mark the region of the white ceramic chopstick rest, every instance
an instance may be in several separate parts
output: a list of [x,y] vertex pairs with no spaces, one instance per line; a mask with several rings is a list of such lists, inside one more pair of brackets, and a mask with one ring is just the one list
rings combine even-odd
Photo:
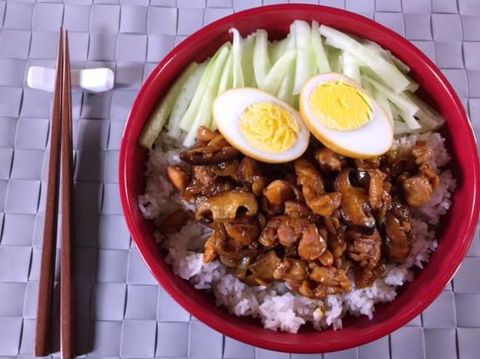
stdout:
[[[71,76],[72,84],[72,88],[80,88],[87,91],[96,93],[108,91],[112,89],[114,85],[114,74],[112,70],[108,68],[91,68],[93,69],[72,70]],[[31,66],[28,71],[27,80],[27,85],[31,88],[52,92],[54,91],[55,77],[55,69],[38,66]]]

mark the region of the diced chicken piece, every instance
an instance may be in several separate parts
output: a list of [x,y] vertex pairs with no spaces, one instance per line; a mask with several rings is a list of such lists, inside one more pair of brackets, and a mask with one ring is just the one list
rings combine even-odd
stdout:
[[327,248],[327,243],[325,238],[321,236],[315,224],[310,222],[310,224],[304,228],[302,237],[299,242],[298,249],[298,253],[301,258],[308,261],[312,261],[320,257]]
[[324,251],[324,252],[318,259],[322,265],[327,266],[332,266],[334,262],[334,258],[332,252],[331,253],[328,249]]
[[275,280],[274,273],[279,265],[281,264],[281,260],[275,252],[274,250],[271,250],[257,257],[254,263],[249,266],[250,271],[252,272],[252,276],[256,279],[259,284],[265,284]]
[[370,269],[365,267],[357,267],[354,272],[356,285],[360,288],[364,288],[372,285],[375,280],[384,272],[385,267],[381,263],[374,268]]
[[435,154],[432,148],[424,141],[417,141],[417,143],[412,147],[411,152],[414,158],[417,165],[421,165],[422,164],[431,162],[435,157]]
[[295,193],[294,189],[292,185],[286,181],[282,180],[275,180],[268,185],[263,192],[264,197],[266,200],[267,206],[270,211],[278,213],[283,211],[285,201],[295,198]]
[[340,193],[325,193],[325,186],[324,181],[321,175],[310,162],[304,159],[295,160],[294,166],[297,177],[297,185],[301,186],[303,195],[306,203],[311,210],[316,214],[323,216],[330,216],[340,205],[341,201],[341,197]]
[[315,152],[315,158],[318,162],[321,170],[326,173],[333,172],[341,172],[343,162],[339,155],[327,148],[323,148]]
[[278,237],[279,241],[282,245],[287,247],[297,243],[302,237],[306,228],[312,223],[308,220],[303,218],[292,218],[284,216],[286,217],[279,226],[277,232]]
[[224,223],[224,226],[227,234],[230,238],[238,243],[242,246],[247,246],[254,242],[258,238],[259,234],[259,228],[258,223],[254,217],[246,217],[236,220],[228,221]]
[[315,198],[313,198],[307,203],[314,213],[322,216],[327,217],[331,216],[339,207],[341,203],[341,193],[337,192],[330,192],[332,193],[325,194]]
[[300,202],[295,200],[288,200],[290,201],[286,201],[284,205],[285,209],[284,210],[284,214],[290,217],[295,218],[306,218],[312,220],[314,219],[314,215],[312,211],[307,206]]
[[408,204],[413,207],[418,207],[429,202],[431,199],[433,194],[433,190],[432,186],[427,177],[423,175],[415,175],[407,178],[403,181],[402,186],[403,194]]
[[278,241],[278,235],[277,231],[282,222],[288,217],[284,216],[277,216],[270,219],[265,226],[259,237],[258,242],[262,245],[268,248],[274,246]]
[[307,276],[308,270],[306,263],[304,261],[290,258],[284,258],[280,265],[279,264],[274,272],[274,278],[277,280],[284,280],[290,282],[301,284]]
[[357,231],[351,230],[347,232],[347,236],[349,243],[347,249],[349,257],[361,267],[364,267],[372,269],[380,262],[381,254],[381,243],[382,245],[381,237],[376,229],[370,236]]
[[398,203],[394,203],[392,210],[388,211],[386,215],[386,221],[385,226],[386,238],[385,242],[386,246],[386,253],[390,260],[397,263],[401,263],[407,258],[410,253],[415,237],[412,230],[411,217],[410,213],[407,207],[403,206]]
[[343,269],[338,269],[334,267],[327,267],[317,266],[312,271],[310,275],[310,279],[305,280],[299,288],[299,293],[310,298],[322,299],[329,295],[349,292],[352,288],[351,283]]

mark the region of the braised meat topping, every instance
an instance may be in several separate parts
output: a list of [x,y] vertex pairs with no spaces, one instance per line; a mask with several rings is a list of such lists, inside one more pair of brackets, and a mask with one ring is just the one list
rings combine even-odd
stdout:
[[[230,145],[220,134],[201,127],[198,132],[196,145],[179,156],[185,163],[168,167],[166,175],[185,201],[193,205],[195,219],[212,228],[212,234],[205,243],[203,261],[208,262],[219,260],[244,282],[250,285],[267,285],[275,281],[283,281],[293,290],[304,296],[319,299],[331,294],[351,292],[354,283],[357,288],[371,285],[384,270],[385,264],[405,262],[415,241],[410,209],[429,202],[441,182],[433,162],[434,152],[425,142],[419,141],[411,150],[401,154],[390,152],[381,157],[360,160],[343,157],[315,142],[303,156],[292,163],[274,165],[262,163],[243,155]],[[161,229],[166,232],[176,231],[192,216],[184,211],[176,211],[162,221]]]

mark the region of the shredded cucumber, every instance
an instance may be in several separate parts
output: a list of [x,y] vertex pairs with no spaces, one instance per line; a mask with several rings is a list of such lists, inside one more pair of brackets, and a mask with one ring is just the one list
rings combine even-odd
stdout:
[[221,94],[222,92],[233,87],[233,50],[229,51],[229,55],[224,67],[222,75],[220,79],[219,85],[218,88],[217,95]]
[[419,129],[413,129],[406,123],[400,120],[395,120],[394,123],[394,135],[398,135],[407,134],[416,133],[420,132]]
[[234,28],[229,30],[233,35],[232,47],[233,67],[233,88],[244,87],[244,82],[242,64],[242,44],[243,40],[239,32]]
[[315,64],[316,67],[315,72],[320,73],[330,72],[331,70],[330,64],[328,58],[325,48],[324,49],[322,38],[320,34],[319,28],[319,24],[315,21],[312,22],[311,39],[312,43],[311,45],[314,56]]
[[409,84],[408,80],[396,67],[379,55],[374,53],[366,47],[351,37],[337,30],[321,24],[320,29],[320,33],[327,38],[329,44],[342,50],[350,53],[360,61],[365,64],[378,74],[388,85],[394,92],[399,93],[405,90]]
[[242,57],[241,64],[242,62],[242,67],[244,82],[244,86],[249,87],[257,87],[254,70],[253,57],[254,50],[256,39],[253,34],[247,37],[243,42]]
[[390,103],[389,102],[391,113],[392,111],[392,117],[394,121],[404,121],[401,118],[399,111],[398,111],[396,106]]
[[420,109],[417,114],[418,119],[430,130],[435,130],[439,128],[443,125],[445,121],[443,117],[434,109],[429,105],[417,96],[413,94],[407,94],[408,98],[414,102]]
[[[414,116],[413,114],[407,113],[402,109],[398,107],[396,109],[401,119],[403,119],[406,124],[413,130],[418,130],[423,129],[421,125]],[[397,105],[392,105],[395,106]]]
[[[233,51],[230,49],[228,57],[225,63],[221,77],[219,83],[217,92],[217,96],[228,89],[231,89],[233,86]],[[217,128],[215,121],[211,121],[211,125],[210,129],[214,132]]]
[[279,89],[277,93],[277,97],[281,100],[286,102],[292,106],[295,106],[295,96],[293,95],[293,91],[295,71],[295,62],[292,62],[289,66],[289,68],[285,77],[282,81],[280,85]]
[[192,75],[188,79],[183,86],[178,96],[169,119],[167,127],[168,132],[167,133],[170,137],[174,138],[178,138],[181,134],[180,122],[190,103],[193,97],[197,87],[204,72],[207,66],[208,60],[197,66],[197,67]]
[[355,57],[354,57],[350,54],[346,52],[344,52],[341,57],[343,74],[348,77],[357,82],[357,83],[361,83],[360,69],[359,66],[358,62]]
[[162,129],[167,128],[167,135],[173,138],[182,138],[182,130],[187,132],[183,144],[188,147],[194,143],[198,127],[204,125],[215,131],[216,125],[212,118],[212,107],[216,96],[230,88],[257,87],[276,96],[292,106],[298,109],[299,94],[304,83],[316,73],[334,72],[342,73],[360,84],[367,94],[379,104],[392,124],[396,135],[436,130],[444,124],[444,119],[430,106],[413,94],[420,86],[408,74],[411,68],[387,50],[369,40],[357,38],[313,21],[311,25],[305,21],[295,20],[290,27],[290,33],[283,39],[269,43],[267,31],[261,29],[243,38],[235,28],[230,29],[233,38],[232,43],[227,43],[220,48],[213,57],[201,64],[192,63],[182,73],[155,110],[142,131],[139,141],[145,148],[151,148]]
[[387,50],[386,50],[389,55],[391,60],[395,65],[398,69],[404,73],[406,73],[410,72],[410,67],[403,62],[389,51]]
[[343,73],[341,57],[342,53],[342,51],[334,47],[328,46],[326,46],[327,58],[328,56],[329,63],[331,67],[331,71],[339,73]]
[[292,35],[294,34],[290,34],[287,37],[288,40],[285,48],[285,52],[283,53],[293,50],[295,50],[296,46],[296,41],[295,36]]
[[194,144],[198,128],[203,125],[204,126],[211,127],[212,119],[212,105],[218,91],[218,87],[221,75],[230,51],[229,46],[224,46],[219,50],[218,54],[212,62],[211,73],[204,91],[203,96],[194,120],[184,140],[183,145],[189,147]]
[[287,37],[281,40],[275,41],[274,42],[270,44],[269,51],[270,63],[273,64],[285,53],[287,46],[291,36],[292,35],[288,34]]
[[419,107],[404,94],[399,94],[395,93],[389,89],[385,86],[374,80],[369,77],[366,77],[366,80],[370,82],[375,88],[378,91],[389,100],[398,107],[400,111],[406,115],[413,116],[419,111]]
[[407,77],[409,80],[409,84],[407,88],[407,92],[408,91],[412,93],[413,93],[417,91],[419,87],[419,84],[415,81],[409,77],[407,75]]
[[313,53],[311,47],[311,30],[309,24],[305,21],[296,20],[291,24],[290,31],[294,34],[297,53],[295,68],[295,76],[293,92],[294,95],[299,94],[304,83],[313,75],[315,66],[313,59]]
[[296,51],[292,50],[282,55],[280,58],[273,66],[266,77],[263,85],[261,89],[272,94],[276,94],[278,92],[280,85],[282,81],[285,77],[289,70],[291,65],[294,63],[296,55]]
[[379,91],[374,90],[374,98],[382,108],[387,116],[387,117],[392,125],[393,126],[394,124],[393,120],[393,116],[390,104],[387,98],[382,95]]
[[146,148],[151,148],[167,121],[174,107],[176,101],[184,85],[191,76],[192,76],[198,65],[197,63],[193,62],[184,70],[178,79],[170,89],[167,94],[156,108],[143,129],[139,140],[140,144]]
[[381,46],[374,42],[369,40],[364,40],[363,42],[365,46],[381,56],[396,66],[401,72],[405,74],[409,72],[410,72],[410,67],[403,62],[390,52],[390,51],[383,48]]
[[207,66],[201,77],[200,81],[193,96],[191,101],[180,122],[179,127],[185,131],[189,131],[195,119],[197,113],[210,77],[212,66],[215,62],[221,49],[209,60],[209,61]]
[[369,95],[372,97],[374,97],[375,91],[376,91],[372,84],[366,79],[366,76],[361,76],[361,82],[360,82],[362,87],[367,93]]
[[268,33],[264,30],[257,30],[256,35],[255,45],[253,53],[253,66],[255,77],[256,82],[259,87],[263,87],[264,80],[271,68],[271,65],[268,53]]

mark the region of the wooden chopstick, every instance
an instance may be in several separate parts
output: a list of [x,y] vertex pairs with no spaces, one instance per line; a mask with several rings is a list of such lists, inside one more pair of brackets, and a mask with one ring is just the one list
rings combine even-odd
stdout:
[[51,341],[52,299],[53,293],[56,243],[58,215],[59,179],[59,171],[61,178],[61,249],[60,308],[60,339],[62,358],[69,359],[74,358],[74,313],[73,300],[74,296],[73,277],[73,213],[72,209],[73,177],[71,84],[71,78],[68,39],[68,35],[61,27],[57,60],[56,79],[52,120],[51,147],[47,191],[47,199],[40,279],[34,356],[45,356],[51,353],[50,345]]
[[50,354],[51,336],[51,319],[53,290],[56,248],[57,226],[59,166],[60,158],[62,101],[61,92],[63,79],[62,75],[63,61],[63,29],[61,29],[57,57],[56,78],[51,125],[51,132],[50,155],[48,174],[47,192],[41,264],[36,325],[36,335],[34,351],[34,356],[45,356]]
[[64,359],[70,359],[74,357],[74,310],[73,301],[74,297],[73,276],[73,265],[72,261],[73,253],[73,218],[72,214],[73,174],[72,135],[72,114],[71,91],[71,77],[69,51],[68,32],[65,32],[63,39],[63,62],[62,66],[63,78],[62,101],[62,122],[61,161],[62,169],[61,173],[62,207],[61,254],[60,308],[60,338],[62,357]]

